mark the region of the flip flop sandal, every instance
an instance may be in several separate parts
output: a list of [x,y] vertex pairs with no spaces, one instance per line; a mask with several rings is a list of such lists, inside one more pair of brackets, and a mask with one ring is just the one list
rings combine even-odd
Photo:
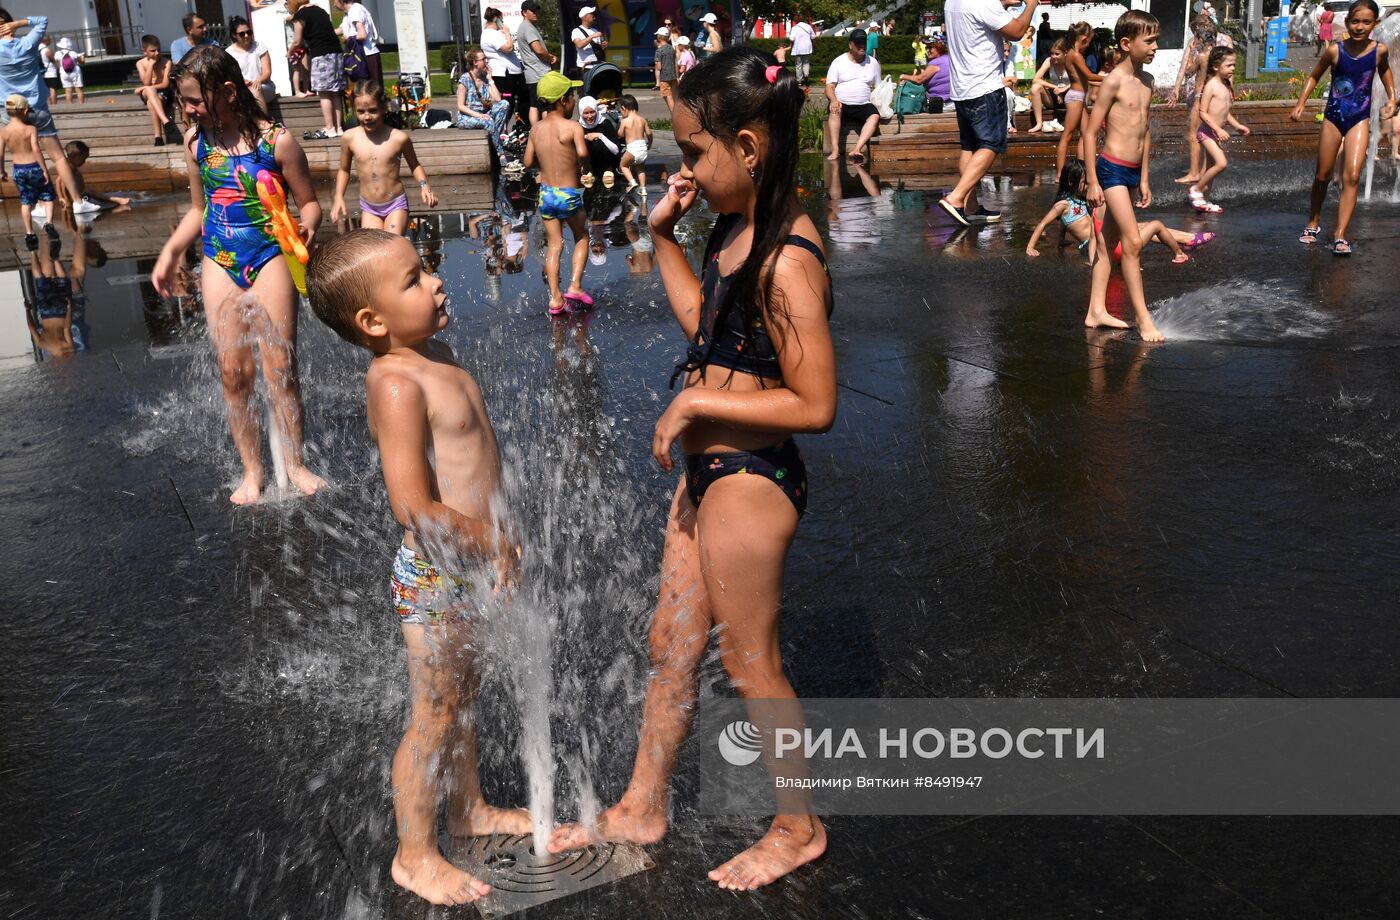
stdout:
[[1310,245],[1317,243],[1321,228],[1319,227],[1305,227],[1299,238],[1299,242]]
[[1222,206],[1204,199],[1194,201],[1193,206],[1196,211],[1209,214],[1221,214],[1224,210]]
[[548,307],[548,314],[552,317],[557,317],[562,316],[568,313],[569,309],[567,305],[563,304],[556,306],[552,305]]
[[304,132],[302,137],[307,140],[316,139],[328,139],[332,136],[322,129],[317,129],[319,130]]
[[1190,261],[1190,257],[1184,252],[1178,256],[1176,256],[1171,260],[1172,264],[1184,264]]
[[566,292],[563,296],[572,309],[580,311],[591,309],[594,305],[594,300],[590,295],[585,292]]
[[1337,256],[1349,256],[1353,254],[1353,250],[1350,244],[1345,239],[1337,238],[1331,246],[1332,253]]
[[1182,245],[1184,250],[1193,250],[1210,242],[1216,238],[1217,234],[1210,232],[1197,232],[1190,241]]

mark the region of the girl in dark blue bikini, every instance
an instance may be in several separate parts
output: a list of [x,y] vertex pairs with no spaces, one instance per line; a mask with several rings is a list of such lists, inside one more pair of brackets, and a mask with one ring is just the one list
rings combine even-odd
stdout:
[[[832,425],[836,409],[836,381],[830,332],[831,290],[819,234],[796,198],[797,122],[805,97],[797,79],[768,53],[737,46],[709,56],[680,82],[673,117],[683,165],[649,218],[656,258],[675,315],[691,345],[675,376],[685,384],[657,423],[651,452],[664,470],[673,470],[672,446],[680,440],[686,465],[672,499],[661,571],[660,597],[650,635],[652,662],[633,776],[620,802],[602,814],[595,827],[568,826],[557,829],[549,849],[558,853],[597,839],[653,843],[666,831],[669,778],[696,704],[699,667],[712,631],[717,633],[720,657],[736,689],[747,700],[796,701],[780,660],[778,635],[785,559],[809,495],[806,473],[792,434],[824,432]],[[804,802],[784,802],[764,839],[708,873],[721,888],[747,891],[770,883],[823,854],[826,830]],[[698,278],[675,236],[676,224],[702,193],[718,215]],[[773,703],[751,707],[750,721],[773,727]],[[794,704],[776,704],[786,719]]]
[[1348,9],[1345,23],[1348,34],[1347,40],[1329,44],[1303,86],[1300,98],[1290,116],[1295,122],[1302,119],[1306,102],[1324,73],[1331,69],[1331,85],[1325,109],[1315,177],[1312,187],[1310,218],[1299,239],[1306,244],[1315,244],[1321,231],[1321,213],[1339,151],[1343,153],[1342,186],[1332,252],[1340,256],[1350,255],[1353,250],[1346,237],[1357,196],[1360,174],[1367,150],[1374,78],[1380,75],[1389,100],[1383,109],[1382,124],[1395,114],[1395,86],[1386,46],[1369,38],[1379,18],[1379,8],[1375,0],[1355,0]]

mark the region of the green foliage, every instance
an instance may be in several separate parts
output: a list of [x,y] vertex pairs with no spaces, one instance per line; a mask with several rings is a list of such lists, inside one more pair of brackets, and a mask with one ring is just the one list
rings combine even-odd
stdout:
[[798,135],[799,150],[806,151],[820,151],[822,147],[825,117],[824,113],[817,111],[805,111],[800,115]]
[[[915,36],[911,34],[897,34],[881,38],[877,52],[877,57],[881,65],[898,65],[905,68],[911,67],[913,63],[913,41]],[[824,76],[827,65],[839,55],[848,51],[848,40],[843,37],[818,37],[813,44],[813,74]],[[771,52],[778,47],[778,39],[751,39],[749,45]]]

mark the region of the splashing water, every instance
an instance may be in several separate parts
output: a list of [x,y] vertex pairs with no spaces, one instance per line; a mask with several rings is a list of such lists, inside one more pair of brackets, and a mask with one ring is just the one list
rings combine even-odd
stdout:
[[[1372,197],[1372,187],[1380,140],[1382,133],[1386,132],[1389,126],[1382,123],[1381,111],[1386,103],[1386,93],[1378,72],[1373,81],[1370,134],[1366,168],[1365,187],[1365,200],[1370,201]],[[1373,30],[1370,36],[1380,44],[1389,46],[1392,62],[1400,36],[1400,12],[1390,12]]]
[[1281,339],[1316,338],[1325,335],[1329,329],[1328,317],[1280,285],[1243,282],[1234,282],[1203,287],[1163,302],[1153,310],[1154,321],[1169,341],[1276,342]]

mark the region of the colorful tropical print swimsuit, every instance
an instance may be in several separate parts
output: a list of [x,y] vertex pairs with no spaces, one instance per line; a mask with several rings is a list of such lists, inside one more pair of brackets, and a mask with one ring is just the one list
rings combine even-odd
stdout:
[[285,181],[275,160],[275,143],[285,127],[273,123],[249,152],[244,154],[231,154],[208,143],[200,132],[196,154],[206,198],[203,229],[204,255],[225,269],[238,287],[246,290],[252,286],[259,272],[267,263],[281,254],[267,211],[259,200],[257,185],[259,177],[269,173],[284,188]]
[[401,544],[394,560],[390,582],[391,599],[401,624],[418,625],[440,622],[443,617],[452,614],[465,615],[473,609],[470,603],[471,583],[450,575],[445,578],[435,566],[408,546]]

